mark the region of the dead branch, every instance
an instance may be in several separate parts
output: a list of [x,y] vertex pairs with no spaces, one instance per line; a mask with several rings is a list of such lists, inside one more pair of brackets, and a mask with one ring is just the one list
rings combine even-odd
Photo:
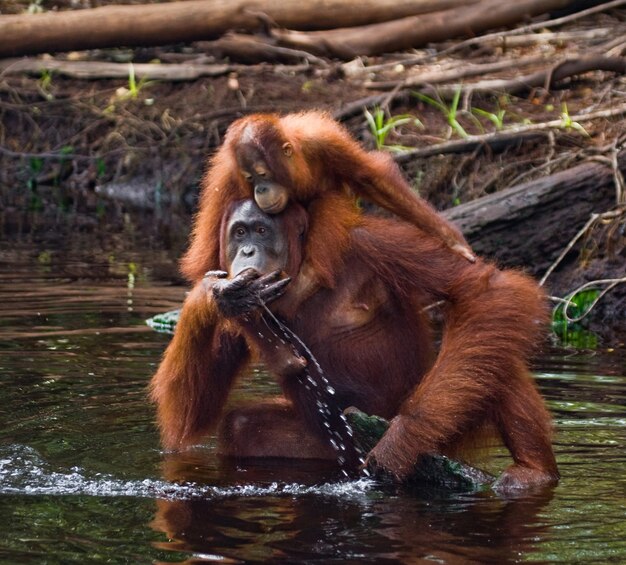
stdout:
[[304,30],[356,26],[391,20],[474,3],[479,0],[364,0],[357,3],[349,0],[314,0],[304,3],[299,0],[187,0],[185,1],[143,5],[110,5],[92,9],[34,14],[0,16],[0,57],[121,46],[158,45],[216,38],[233,29],[251,31],[260,28],[260,13],[280,25],[293,29]]
[[538,64],[546,61],[543,57],[533,56],[514,60],[508,59],[489,63],[477,64],[463,64],[451,69],[431,71],[427,71],[415,76],[409,77],[401,81],[375,82],[365,82],[364,87],[379,90],[390,90],[396,88],[406,88],[446,82],[503,71]]
[[561,32],[545,32],[493,37],[493,42],[505,48],[530,46],[543,43],[558,44],[580,41],[592,41],[601,40],[612,36],[615,31],[611,28],[599,28],[590,30]]
[[222,76],[236,69],[233,65],[215,64],[137,64],[94,61],[73,61],[30,59],[16,59],[0,61],[0,76],[20,74],[39,75],[45,71],[50,71],[66,77],[82,79],[105,79],[128,78],[132,68],[137,78],[150,80],[181,81],[189,81],[205,76]]
[[373,55],[421,46],[431,42],[478,34],[486,30],[515,24],[526,18],[567,6],[572,0],[519,0],[513,3],[499,0],[484,0],[477,4],[425,15],[408,17],[390,22],[353,28],[335,29],[330,31],[302,32],[283,30],[274,30],[273,34],[281,45],[305,50],[319,55],[347,59],[360,55]]
[[588,58],[574,59],[566,59],[549,68],[538,71],[534,73],[509,79],[488,79],[474,83],[466,84],[456,84],[443,86],[436,89],[432,88],[425,89],[436,93],[440,96],[446,98],[454,96],[459,89],[464,93],[487,92],[506,92],[510,94],[516,94],[537,87],[543,87],[547,90],[553,87],[555,83],[572,76],[596,70],[626,74],[626,59],[619,57],[611,57],[597,56]]
[[431,157],[437,155],[470,153],[481,148],[488,148],[494,151],[499,151],[511,146],[534,141],[545,137],[545,132],[539,131],[510,131],[488,134],[469,136],[463,139],[450,141],[422,148],[407,151],[395,154],[394,159],[399,163],[404,163],[417,159]]
[[579,231],[571,239],[567,245],[556,259],[550,266],[540,280],[538,285],[543,286],[550,275],[571,250],[579,239],[588,232],[591,227],[599,220],[616,218],[622,216],[626,211],[626,209],[617,209],[602,213],[592,213],[589,219]]
[[328,66],[326,61],[305,51],[275,45],[275,40],[269,38],[232,33],[212,42],[201,42],[197,47],[207,54],[211,54],[219,58],[247,64],[252,64],[264,62],[295,63],[303,61],[320,66]]

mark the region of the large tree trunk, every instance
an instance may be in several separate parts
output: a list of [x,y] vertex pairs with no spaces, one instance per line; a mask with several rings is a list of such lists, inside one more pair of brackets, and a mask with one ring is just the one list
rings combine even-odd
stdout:
[[505,2],[501,0],[485,0],[475,5],[466,5],[457,9],[419,16],[413,16],[390,22],[353,28],[314,32],[276,31],[275,35],[282,45],[300,49],[320,55],[331,56],[347,59],[360,55],[374,55],[422,46],[428,43],[459,37],[473,36],[490,29],[516,24],[526,18],[567,6],[573,0],[518,0],[514,2]]
[[142,5],[111,5],[93,9],[39,14],[0,16],[0,57],[119,46],[158,45],[215,38],[230,30],[256,30],[260,23],[259,14],[263,14],[281,26],[302,30],[357,26],[476,3],[478,0],[312,0],[306,2],[300,0],[189,0],[182,2]]
[[[593,213],[601,213],[614,207],[616,194],[613,171],[610,166],[595,162],[587,162],[567,170],[495,193],[445,211],[444,215],[459,227],[477,253],[494,259],[502,266],[527,266],[535,273],[544,272]],[[626,150],[617,157],[620,170],[626,173]]]

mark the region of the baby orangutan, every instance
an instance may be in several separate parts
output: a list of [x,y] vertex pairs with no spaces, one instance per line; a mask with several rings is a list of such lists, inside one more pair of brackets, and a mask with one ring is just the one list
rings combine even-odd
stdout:
[[[237,120],[229,127],[222,146],[212,160],[203,183],[199,212],[195,222],[191,245],[182,262],[183,273],[192,282],[198,282],[208,270],[216,269],[219,261],[219,232],[222,219],[232,202],[245,198],[254,198],[261,210],[269,214],[277,214],[284,210],[289,202],[297,202],[306,208],[309,218],[309,227],[302,270],[292,294],[294,309],[320,286],[332,288],[335,283],[335,274],[348,248],[354,215],[351,210],[346,214],[338,213],[348,202],[355,203],[355,197],[363,197],[400,217],[444,243],[456,253],[471,261],[476,259],[460,232],[438,215],[434,209],[411,189],[389,153],[364,150],[343,127],[323,112],[310,111],[282,116],[271,114],[256,114]],[[337,207],[338,199],[344,203]]]

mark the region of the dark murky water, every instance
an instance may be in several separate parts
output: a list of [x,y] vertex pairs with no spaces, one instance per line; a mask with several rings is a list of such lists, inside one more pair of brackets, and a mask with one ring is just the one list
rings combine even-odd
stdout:
[[[289,563],[511,563],[626,563],[626,372],[623,351],[587,355],[557,354],[542,361],[538,381],[555,415],[558,432],[556,448],[563,479],[557,488],[547,493],[506,500],[491,494],[465,494],[383,488],[365,479],[343,483],[334,471],[284,463],[239,468],[219,463],[210,444],[175,458],[160,453],[151,406],[146,402],[145,388],[168,338],[145,327],[144,318],[179,306],[185,290],[158,280],[168,257],[131,255],[86,260],[26,247],[0,251],[0,368],[2,424],[0,434],[0,563],[284,562]],[[243,380],[233,401],[252,400],[276,391],[270,378],[258,370]],[[502,468],[507,462],[500,454],[493,465]]]

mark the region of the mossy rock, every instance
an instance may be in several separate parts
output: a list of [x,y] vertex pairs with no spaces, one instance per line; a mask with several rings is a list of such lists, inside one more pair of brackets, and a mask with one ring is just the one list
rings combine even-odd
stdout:
[[[428,484],[447,489],[455,490],[476,491],[488,489],[495,480],[493,476],[481,470],[461,462],[454,460],[442,455],[423,455],[415,466],[412,475],[406,480],[406,484]],[[344,412],[353,430],[355,443],[362,452],[367,453],[374,447],[389,427],[389,422],[383,418],[376,416],[371,416],[351,407]]]
[[146,324],[156,331],[162,333],[173,334],[179,318],[180,313],[180,309],[158,314],[153,317],[146,320]]

